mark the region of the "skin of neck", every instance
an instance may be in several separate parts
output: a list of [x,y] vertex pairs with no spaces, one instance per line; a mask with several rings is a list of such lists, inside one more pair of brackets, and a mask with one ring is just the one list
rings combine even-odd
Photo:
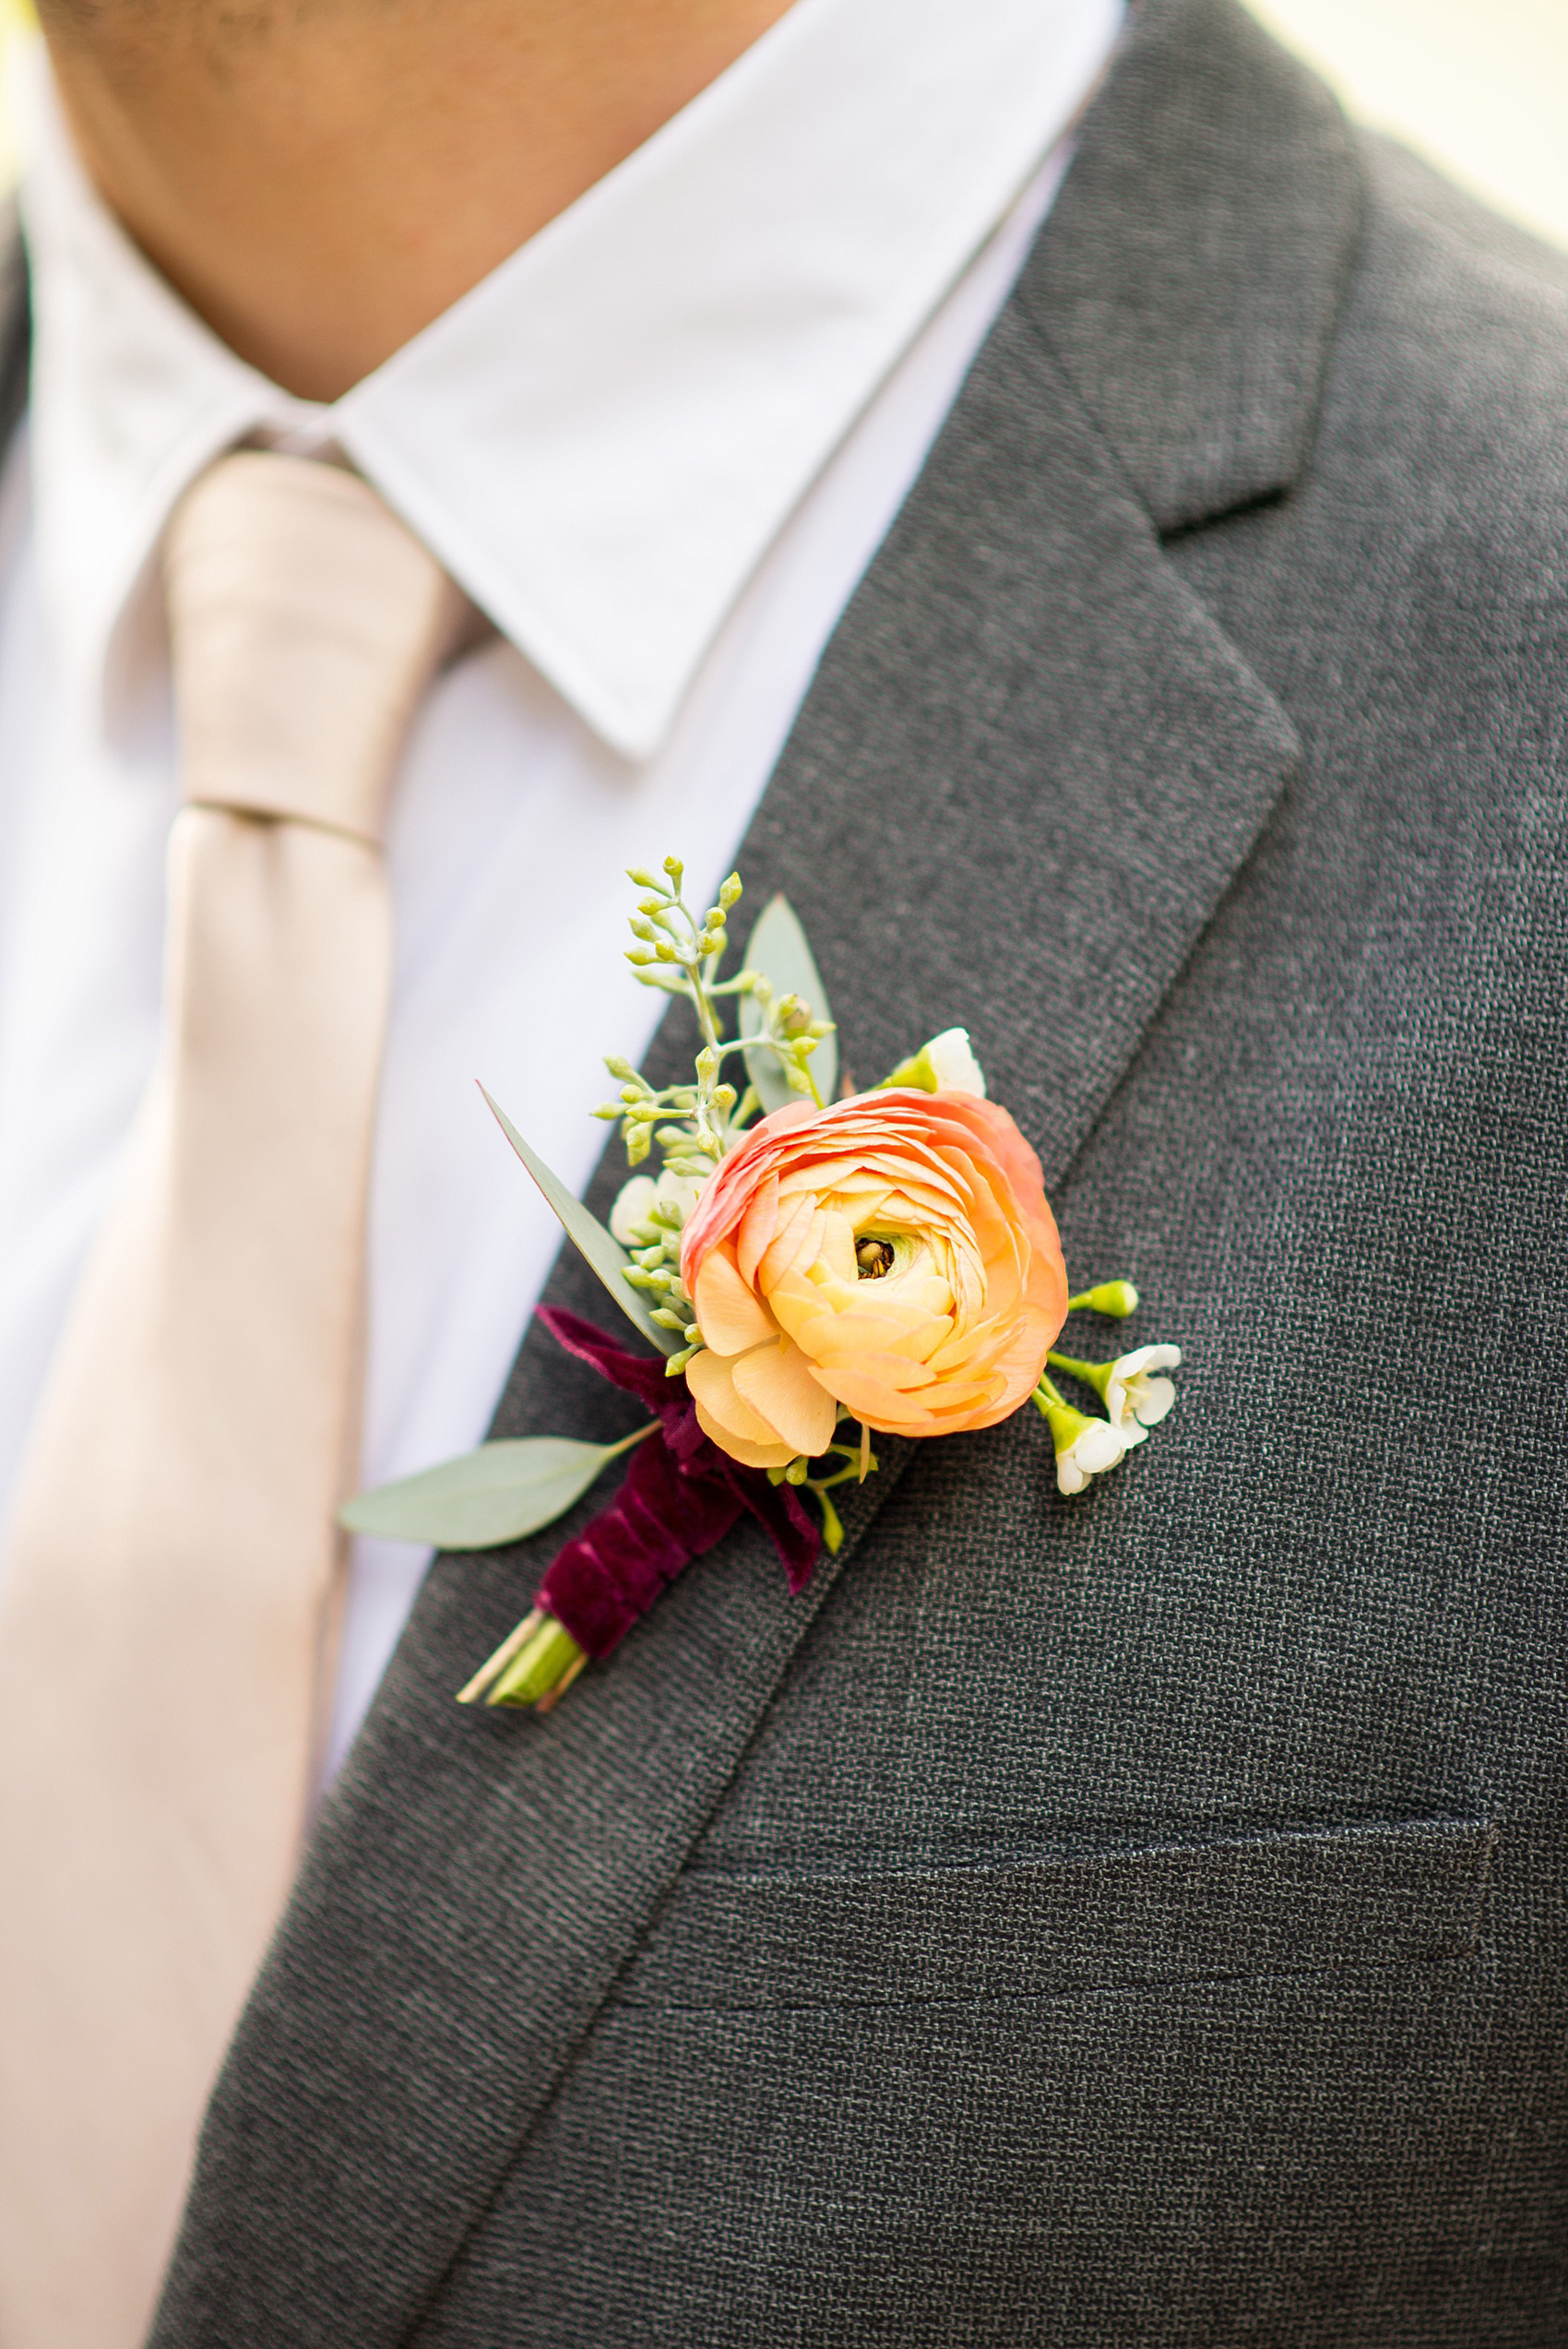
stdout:
[[99,190],[150,261],[232,350],[297,397],[330,401],[367,375],[647,139],[783,16],[790,0],[43,0],[40,15],[73,141]]

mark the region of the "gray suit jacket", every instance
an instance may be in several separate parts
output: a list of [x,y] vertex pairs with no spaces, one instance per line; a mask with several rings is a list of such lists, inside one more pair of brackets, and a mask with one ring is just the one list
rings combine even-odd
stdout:
[[[809,922],[854,1069],[871,1079],[935,1027],[968,1023],[993,1085],[1039,1147],[1075,1275],[1134,1274],[1150,1330],[1186,1348],[1178,1415],[1123,1472],[1063,1503],[1037,1424],[884,1454],[838,1558],[793,1601],[762,1537],[739,1530],[548,1720],[459,1711],[451,1692],[517,1616],[561,1537],[436,1567],[318,1833],[215,2097],[157,2349],[480,2349],[691,2344],[1554,2343],[1568,2338],[1567,1578],[1562,1466],[1568,960],[1563,838],[1568,642],[1568,268],[1346,126],[1323,91],[1225,0],[1144,0],[1054,213],[921,478],[840,626],[743,849],[753,902],[782,885]],[[613,1395],[530,1338],[497,1426],[612,1433],[630,1424]],[[603,1312],[570,1263],[554,1294]]]

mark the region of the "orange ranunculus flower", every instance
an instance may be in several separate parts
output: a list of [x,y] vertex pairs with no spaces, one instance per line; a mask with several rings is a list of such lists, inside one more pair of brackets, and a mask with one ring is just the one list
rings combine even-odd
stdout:
[[888,1089],[814,1110],[794,1103],[763,1119],[709,1181],[684,1227],[680,1269],[706,1344],[685,1369],[702,1428],[727,1454],[749,1466],[770,1467],[822,1452],[833,1437],[838,1402],[877,1431],[927,1437],[990,1425],[1010,1415],[1034,1389],[1066,1313],[1067,1276],[1038,1159],[1004,1110],[969,1091]]

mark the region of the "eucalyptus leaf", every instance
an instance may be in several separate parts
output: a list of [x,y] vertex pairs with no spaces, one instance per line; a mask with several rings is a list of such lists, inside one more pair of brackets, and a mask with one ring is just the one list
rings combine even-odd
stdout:
[[[823,983],[802,925],[785,896],[777,893],[764,909],[752,932],[745,954],[746,967],[767,976],[778,996],[792,992],[809,1005],[813,1018],[829,1021],[833,1017]],[[772,1051],[759,1046],[744,1051],[748,1077],[767,1113],[804,1097],[793,1092],[780,1062]],[[824,1103],[835,1099],[839,1057],[836,1034],[821,1039],[809,1065]],[[750,995],[740,998],[740,1032],[743,1037],[760,1034],[764,1023],[760,1010]]]
[[455,1550],[482,1549],[517,1540],[551,1523],[567,1510],[611,1461],[629,1449],[625,1444],[602,1446],[564,1437],[541,1437],[490,1443],[470,1453],[355,1497],[339,1511],[339,1522],[351,1532]]
[[566,1233],[629,1320],[662,1354],[670,1355],[684,1342],[681,1334],[663,1329],[654,1322],[642,1294],[623,1277],[631,1260],[605,1227],[583,1206],[526,1142],[499,1106],[481,1086],[483,1096],[511,1144],[560,1221]]

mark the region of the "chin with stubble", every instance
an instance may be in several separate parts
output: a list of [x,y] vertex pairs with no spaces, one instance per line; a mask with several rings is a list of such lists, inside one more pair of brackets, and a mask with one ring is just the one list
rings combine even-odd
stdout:
[[155,266],[234,351],[298,397],[331,400],[380,364],[644,141],[786,12],[784,0],[40,0],[40,17],[72,138],[101,193]]

